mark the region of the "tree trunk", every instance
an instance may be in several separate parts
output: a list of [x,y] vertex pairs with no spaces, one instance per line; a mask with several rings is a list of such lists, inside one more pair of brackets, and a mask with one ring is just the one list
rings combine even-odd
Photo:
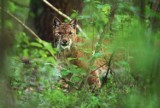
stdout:
[[134,6],[138,8],[138,9],[137,13],[142,24],[144,24],[145,20],[145,12],[146,0],[134,0],[133,2]]
[[155,15],[150,18],[151,22],[150,26],[153,32],[158,31],[160,27],[160,17],[159,19],[160,11],[160,0],[152,0],[151,6],[151,10],[152,10],[154,14]]
[[6,8],[7,10],[7,0],[1,0],[0,3],[0,8],[1,6],[0,11],[0,29],[1,27],[0,32],[0,107],[5,108],[11,108],[9,107],[15,108],[14,98],[12,93],[11,84],[9,83],[9,79],[6,67],[6,51],[9,46],[10,42],[10,38],[12,36],[13,38],[13,34],[10,36],[10,32],[14,32],[10,29],[9,30],[5,24],[5,21],[9,19],[7,15],[6,15],[4,11],[5,11]]

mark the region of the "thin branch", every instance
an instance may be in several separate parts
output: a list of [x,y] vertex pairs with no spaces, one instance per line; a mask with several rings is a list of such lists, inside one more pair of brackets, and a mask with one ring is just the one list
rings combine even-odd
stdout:
[[[57,13],[70,21],[72,20],[70,17],[60,11],[50,3],[46,0],[44,0],[42,1],[52,9],[57,12]],[[87,36],[85,32],[83,31],[79,25],[77,25],[77,27],[81,34],[86,38],[87,38]]]
[[[8,11],[5,10],[0,7],[0,11],[1,10],[5,13],[10,16],[20,24],[27,30],[28,30],[28,33],[29,31],[34,38],[35,38],[45,47],[44,41],[41,39],[40,39],[38,35],[26,25],[19,19]],[[57,59],[51,51],[47,50],[47,51],[51,54],[52,58],[53,56],[56,61]]]
[[51,8],[59,14],[70,21],[72,19],[70,17],[60,11],[50,3],[46,0],[43,0],[44,4],[45,3]]
[[108,77],[108,75],[111,71],[112,73],[111,66],[111,62],[113,57],[115,53],[115,51],[114,51],[111,56],[108,63],[108,68],[106,74],[102,79],[101,89],[107,81]]
[[1,10],[5,13],[10,16],[20,24],[32,34],[32,37],[33,35],[36,39],[41,40],[37,34],[35,33],[27,26],[19,19],[8,11],[5,10],[0,7]]
[[93,72],[97,70],[106,65],[108,64],[106,63],[103,64],[91,72]]

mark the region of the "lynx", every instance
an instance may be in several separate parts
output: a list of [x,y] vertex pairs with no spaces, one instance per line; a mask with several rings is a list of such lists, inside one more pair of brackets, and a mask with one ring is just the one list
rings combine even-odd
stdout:
[[[87,59],[87,56],[83,51],[79,49],[78,43],[83,43],[84,40],[77,36],[76,33],[77,23],[76,19],[74,19],[67,23],[62,23],[59,19],[55,18],[54,17],[53,24],[54,24],[53,27],[54,28],[53,31],[54,38],[53,42],[54,48],[55,46],[58,50],[57,58],[61,61],[66,61],[66,58],[69,57],[76,58],[71,62],[75,65],[76,65],[81,68],[85,69],[87,72],[89,64],[79,59],[81,57],[86,57]],[[107,66],[103,66],[97,70],[89,72],[89,75],[87,81],[89,85],[94,85],[98,88],[102,87],[101,86],[101,82],[99,77],[102,73],[102,72],[106,71]]]
[[66,60],[67,57],[71,57],[76,59],[71,62],[79,67],[87,69],[87,64],[81,62],[83,61],[79,60],[80,57],[84,56],[84,53],[81,52],[77,46],[78,43],[82,42],[82,38],[81,40],[77,35],[76,37],[77,20],[75,19],[72,20],[68,23],[62,23],[58,18],[54,18],[53,23],[54,24],[53,27],[54,28],[53,31],[54,38],[53,43],[54,47],[58,49],[58,53],[57,55],[58,59],[62,61]]

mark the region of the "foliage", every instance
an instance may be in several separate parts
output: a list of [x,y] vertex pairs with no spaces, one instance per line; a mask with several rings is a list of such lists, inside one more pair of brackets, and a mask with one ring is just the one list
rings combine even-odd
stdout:
[[[11,86],[15,95],[15,103],[17,107],[28,108],[28,107],[45,108],[81,108],[136,108],[134,107],[143,108],[145,107],[150,108],[158,108],[158,92],[159,87],[156,86],[157,82],[154,82],[154,77],[156,81],[156,77],[157,70],[154,70],[154,65],[156,57],[159,57],[160,51],[158,50],[160,39],[158,33],[152,33],[147,26],[150,24],[149,17],[151,10],[146,5],[147,13],[147,18],[145,19],[145,24],[142,24],[137,16],[126,12],[125,9],[129,9],[129,11],[136,11],[135,6],[131,7],[129,2],[124,3],[120,1],[118,5],[120,7],[113,17],[114,21],[111,22],[110,16],[112,11],[112,5],[109,3],[102,0],[84,0],[85,6],[81,15],[74,11],[71,17],[77,16],[78,20],[82,23],[82,27],[89,39],[81,45],[86,46],[86,42],[92,44],[86,49],[83,50],[91,55],[89,61],[101,58],[106,55],[108,60],[110,54],[115,51],[114,59],[112,61],[112,68],[114,69],[114,73],[109,77],[105,86],[101,89],[94,92],[86,85],[77,90],[72,90],[69,92],[63,90],[57,82],[60,78],[68,75],[68,73],[72,73],[73,75],[70,83],[75,87],[79,86],[78,82],[82,82],[87,73],[83,69],[71,64],[67,65],[60,73],[58,69],[59,61],[55,59],[56,49],[52,48],[51,43],[32,39],[30,35],[20,30],[23,28],[15,29],[16,27],[11,19],[7,20],[5,24],[7,28],[14,29],[15,38],[13,47],[7,60],[7,65],[9,68],[9,72],[8,77],[10,78]],[[23,9],[9,1],[7,6],[9,11],[16,14],[19,17],[25,20],[28,9]],[[75,58],[68,58],[69,61]],[[103,52],[98,50],[103,48]],[[91,65],[91,69],[96,68]]]

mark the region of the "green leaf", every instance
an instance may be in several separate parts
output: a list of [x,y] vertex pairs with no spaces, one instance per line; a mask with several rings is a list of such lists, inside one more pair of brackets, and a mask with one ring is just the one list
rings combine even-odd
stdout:
[[42,45],[42,44],[35,42],[31,42],[30,45],[33,46],[40,48],[44,47]]
[[47,50],[53,55],[56,53],[56,49],[53,48],[51,43],[46,42],[42,40],[38,40],[43,46],[44,49]]
[[110,12],[110,6],[107,4],[105,4],[102,9],[102,10],[105,14],[109,14]]
[[102,55],[102,53],[95,53],[93,56],[97,58],[101,57]]
[[61,72],[62,76],[65,76],[69,74],[71,72],[68,70],[62,70]]
[[71,80],[73,83],[78,82],[81,80],[79,77],[75,76],[74,77],[73,76]]
[[67,58],[68,61],[74,60],[78,58]]
[[15,4],[12,2],[8,2],[9,11],[14,12],[15,12],[16,8],[17,8]]
[[103,5],[99,4],[96,6],[98,9],[102,9],[103,7]]

